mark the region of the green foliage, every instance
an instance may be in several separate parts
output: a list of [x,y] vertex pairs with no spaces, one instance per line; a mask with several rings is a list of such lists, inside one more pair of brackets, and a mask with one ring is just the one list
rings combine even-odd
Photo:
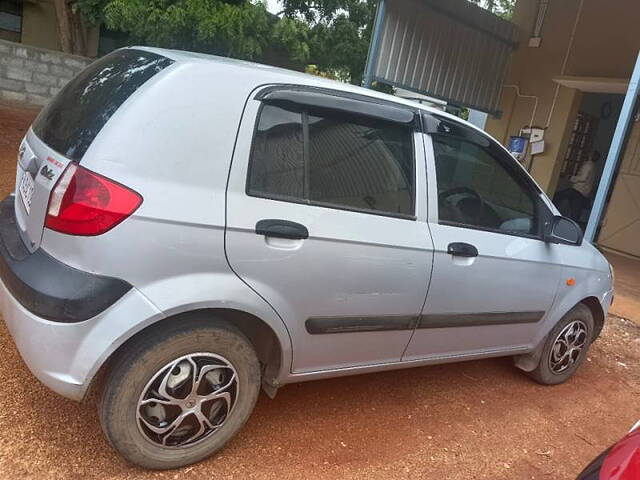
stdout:
[[474,3],[507,20],[510,20],[512,17],[514,12],[516,0],[468,0]]
[[284,51],[290,60],[302,64],[308,61],[309,49],[307,42],[308,25],[296,18],[278,18],[269,13],[264,3],[245,0],[76,0],[74,4],[88,22],[96,24],[102,21],[111,29],[127,33],[132,42],[170,48],[176,48],[211,53],[238,58],[255,60],[263,57],[266,51]]
[[320,69],[318,65],[314,64],[310,64],[306,66],[305,70],[305,74],[306,73],[334,80],[346,82],[350,79],[344,75],[344,71],[340,71],[324,70]]
[[107,0],[76,0],[72,2],[72,7],[74,11],[79,11],[87,22],[92,25],[99,25],[104,19],[104,8],[110,2]]
[[87,22],[96,25],[103,21],[108,28],[127,33],[133,43],[198,51],[245,59],[273,61],[302,69],[309,63],[314,65],[313,71],[334,78],[359,84],[362,79],[376,5],[374,0],[283,0],[283,10],[278,16],[269,14],[264,3],[248,0],[72,0],[74,9],[81,12]]
[[357,84],[361,84],[370,38],[372,25],[375,14],[376,4],[373,0],[283,0],[283,15],[291,17],[305,19],[309,26],[308,41],[310,58],[318,70],[324,72],[332,72],[334,77]]
[[289,57],[294,63],[303,64],[309,61],[310,53],[310,48],[308,42],[308,26],[298,20],[285,17],[276,22],[272,34],[273,43],[278,46],[279,49],[284,50],[289,53]]
[[372,89],[378,91],[392,95],[395,94],[395,88],[390,85],[387,84],[374,81],[371,86]]

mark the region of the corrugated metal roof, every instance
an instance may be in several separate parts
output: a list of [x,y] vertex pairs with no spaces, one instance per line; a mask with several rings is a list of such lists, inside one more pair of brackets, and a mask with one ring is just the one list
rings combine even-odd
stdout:
[[385,0],[385,9],[377,58],[369,60],[375,62],[374,78],[379,81],[461,105],[492,113],[497,112],[507,60],[516,45],[517,33],[516,26],[465,0]]

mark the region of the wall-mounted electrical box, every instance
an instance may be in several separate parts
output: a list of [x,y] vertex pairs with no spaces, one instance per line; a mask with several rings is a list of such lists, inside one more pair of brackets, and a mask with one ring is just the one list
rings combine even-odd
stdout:
[[544,140],[538,140],[540,141],[531,142],[530,145],[530,153],[533,157],[533,155],[538,155],[544,153],[545,144]]
[[533,127],[530,130],[530,143],[542,141],[544,137],[545,130],[541,128]]

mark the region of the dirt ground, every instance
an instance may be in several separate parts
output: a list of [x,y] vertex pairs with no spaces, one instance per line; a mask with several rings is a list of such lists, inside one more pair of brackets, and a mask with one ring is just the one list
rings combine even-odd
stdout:
[[[556,387],[541,387],[512,367],[510,359],[497,359],[404,370],[292,385],[282,389],[274,401],[261,394],[255,411],[244,430],[216,457],[183,469],[166,472],[144,471],[123,462],[103,439],[93,403],[78,404],[58,396],[37,383],[23,363],[2,321],[0,325],[0,377],[4,383],[0,399],[0,478],[143,479],[428,479],[440,480],[500,479],[573,479],[592,458],[625,433],[640,416],[640,324],[611,315],[601,338],[593,345],[587,362],[570,382]],[[13,189],[17,145],[36,113],[0,105],[0,192],[3,196]],[[640,281],[640,269],[625,276],[626,281]]]

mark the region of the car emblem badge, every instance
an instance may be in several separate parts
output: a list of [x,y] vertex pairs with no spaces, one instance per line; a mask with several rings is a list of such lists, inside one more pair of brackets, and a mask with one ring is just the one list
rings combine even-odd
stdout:
[[52,180],[54,176],[54,171],[46,166],[45,164],[40,171],[40,174],[49,180]]

